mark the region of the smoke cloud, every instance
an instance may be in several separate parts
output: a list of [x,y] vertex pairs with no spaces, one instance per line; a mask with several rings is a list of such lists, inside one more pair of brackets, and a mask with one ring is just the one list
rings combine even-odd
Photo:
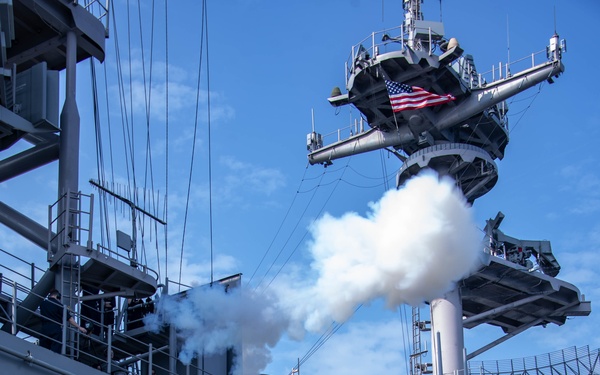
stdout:
[[237,348],[238,359],[243,357],[243,372],[239,363],[236,374],[259,374],[270,362],[270,350],[286,331],[292,338],[301,338],[305,331],[319,332],[333,321],[344,322],[350,317],[358,306],[380,298],[384,299],[388,308],[395,309],[402,304],[416,305],[440,297],[453,288],[454,283],[470,273],[480,264],[478,260],[481,253],[481,236],[473,221],[470,206],[450,178],[440,178],[435,174],[426,174],[409,180],[402,189],[387,191],[379,202],[371,203],[365,217],[351,211],[338,218],[326,214],[310,228],[312,238],[308,247],[313,259],[310,276],[278,278],[277,286],[258,294],[240,287],[225,293],[222,288],[197,288],[189,292],[185,300],[163,297],[158,305],[158,314],[147,318],[147,326],[157,329],[164,324],[174,324],[183,342],[179,359],[188,364],[194,355],[224,352],[233,343],[242,343],[242,349]]
[[471,210],[466,200],[450,178],[439,178],[434,174],[426,174],[410,180],[401,190],[389,190],[378,203],[370,203],[370,210],[365,218],[354,212],[347,213],[338,219],[327,214],[311,228],[313,239],[310,249],[314,260],[313,265],[319,276],[314,287],[315,304],[307,314],[305,327],[310,330],[319,330],[332,319],[341,323],[349,318],[358,305],[380,298],[385,299],[387,306],[393,309],[404,303],[414,306],[441,296],[452,288],[454,283],[468,274],[479,264],[478,260],[481,253],[481,235],[473,222]]
[[[179,358],[183,364],[190,364],[194,357],[218,355],[232,348],[236,354],[234,374],[257,374],[271,362],[270,347],[274,347],[289,325],[288,319],[278,308],[271,295],[254,293],[238,288],[226,289],[217,283],[211,287],[200,287],[188,290],[184,296],[170,295],[161,296],[157,303],[157,313],[146,316],[144,322],[149,330],[157,332],[164,326],[169,324],[175,327],[182,345],[179,351]],[[243,359],[243,372],[241,366],[239,358]]]

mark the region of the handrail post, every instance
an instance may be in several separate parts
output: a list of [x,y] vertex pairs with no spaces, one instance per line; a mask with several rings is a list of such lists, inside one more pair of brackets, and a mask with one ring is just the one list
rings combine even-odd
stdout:
[[108,327],[108,333],[107,338],[108,336],[107,357],[107,373],[111,375],[112,357],[112,327],[110,324]]
[[433,55],[432,54],[432,36],[431,27],[428,28],[429,40],[429,56]]
[[13,280],[13,289],[12,304],[11,308],[12,312],[11,329],[12,334],[15,335],[17,334],[17,282]]
[[372,56],[375,57],[376,55],[375,48],[376,50],[375,37],[375,32],[373,32],[371,33],[372,41]]
[[401,37],[401,49],[403,52],[405,48],[404,43],[404,27],[403,23],[400,27],[401,33],[400,31]]
[[153,359],[153,344],[151,343],[149,343],[149,347],[148,366],[148,375],[152,375]]
[[67,306],[63,304],[62,324],[62,328],[61,349],[61,354],[64,355],[66,354],[66,350],[67,332]]
[[51,243],[52,223],[52,205],[48,205],[48,222],[47,245],[47,249],[46,249],[48,254],[51,254]]
[[62,246],[68,243],[67,241],[69,233],[69,229],[71,224],[70,211],[70,190],[67,190],[67,192],[65,198],[65,204],[64,202],[65,211],[63,212],[64,218],[64,225],[61,238],[62,237],[63,238],[62,242]]
[[92,235],[93,223],[93,219],[94,209],[93,211],[94,205],[94,196],[92,193],[90,196],[89,222],[88,231],[88,240],[86,246],[86,248],[91,250],[93,247]]
[[35,264],[33,261],[31,264],[31,289],[32,291],[35,285]]
[[100,333],[101,337],[104,337],[105,329],[105,319],[104,321],[105,315],[105,302],[104,298],[100,300]]

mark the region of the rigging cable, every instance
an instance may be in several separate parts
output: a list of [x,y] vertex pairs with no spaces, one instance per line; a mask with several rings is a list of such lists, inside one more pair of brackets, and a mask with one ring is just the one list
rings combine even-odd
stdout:
[[[111,178],[113,182],[115,181],[114,172],[114,156],[112,140],[113,139],[112,132],[112,127],[110,107],[108,99],[109,98],[108,93],[107,64],[103,64],[104,74],[104,82],[105,98],[107,114],[107,123],[109,142],[110,167],[111,171]],[[107,244],[111,244],[110,243],[109,219],[108,214],[105,215],[106,219]],[[116,214],[116,210],[113,210],[114,221],[116,226],[117,218]],[[116,39],[117,33],[115,26],[114,33]],[[105,206],[106,204],[106,194],[104,194],[105,198]]]
[[260,268],[263,262],[270,251],[273,245],[281,230],[289,215],[298,195],[299,190],[302,184],[305,179],[306,174],[310,165],[311,164],[307,163],[305,170],[300,183],[288,208],[272,240],[268,247],[247,283],[247,285],[250,285],[253,279],[257,272]]
[[[143,200],[142,207],[146,208],[146,200],[148,193],[148,171],[150,174],[150,182],[152,198],[154,198],[154,178],[150,137],[150,108],[152,89],[152,74],[154,46],[155,0],[152,0],[151,8],[150,45],[150,55],[148,84],[146,81],[146,68],[143,38],[143,32],[140,2],[138,0],[138,17],[142,63],[142,72],[146,118],[146,139],[145,158],[144,181],[144,187],[142,199]],[[144,214],[140,216],[140,230],[142,238],[142,255],[146,258],[145,247],[145,225],[143,225],[146,218]],[[152,210],[156,213],[156,203],[155,199],[151,199],[149,204],[152,206]],[[152,241],[152,230],[150,233],[150,241]],[[154,222],[155,226],[156,229],[156,222]]]
[[[116,25],[115,27],[114,45],[115,53],[115,60],[117,72],[117,81],[119,96],[121,127],[125,159],[125,163],[127,179],[128,181],[130,178],[129,162],[128,160],[129,156],[127,152],[127,145],[125,128],[128,127],[127,109],[125,103],[125,94],[123,80],[123,70],[118,35],[116,32]],[[113,2],[110,3],[112,11],[111,14],[113,18],[113,24],[117,25],[114,6]],[[118,229],[118,223],[116,214],[116,210],[114,210],[115,214],[115,229]],[[106,63],[105,65],[105,76],[106,74]],[[107,99],[107,106],[108,104],[108,97]],[[114,174],[113,176],[113,182],[114,180]]]
[[[187,220],[189,209],[189,205],[194,161],[196,143],[196,139],[198,128],[198,118],[200,95],[200,90],[202,66],[202,59],[204,48],[203,49],[204,43],[205,18],[203,14],[201,25],[200,52],[198,67],[197,89],[195,111],[194,128],[192,144],[192,152],[190,160],[190,165],[188,182],[184,220],[180,254],[179,275],[178,281],[179,285],[179,291],[181,288],[181,283],[183,263],[183,257],[185,240],[187,225]],[[203,0],[203,7],[205,7],[205,0]]]
[[[253,290],[257,291],[259,287],[265,279],[281,255],[283,251],[291,239],[292,236],[298,227],[310,205],[315,196],[317,189],[315,188],[312,195],[309,200],[304,210],[301,215],[296,222],[296,223],[290,234],[281,248],[265,273]],[[321,186],[320,183],[325,175],[325,169],[316,187]],[[275,276],[271,282],[265,287],[265,291],[267,289],[276,276]],[[297,191],[296,196],[299,194]]]
[[206,0],[203,0],[203,24],[205,28],[206,36],[205,34],[206,42],[206,75],[207,83],[207,120],[208,156],[208,169],[209,191],[209,227],[210,249],[210,278],[211,286],[214,280],[213,241],[213,213],[212,190],[212,163],[211,140],[211,123],[210,78],[209,50],[208,21]]
[[[300,246],[304,239],[308,233],[308,229],[306,229],[303,235],[288,257],[284,262],[268,284],[265,289],[267,289],[281,272],[290,260]],[[311,227],[321,217],[325,207],[333,195],[337,188],[347,168],[343,168],[341,177],[337,181],[329,195],[321,207],[321,208],[315,217],[312,221],[310,225]],[[346,166],[350,163],[352,158],[351,155],[348,159]]]
[[[105,178],[104,159],[102,138],[99,113],[97,78],[94,59],[90,59],[91,82],[92,88],[92,100],[94,120],[94,128],[96,140],[95,144],[96,148],[97,177],[100,184],[104,184]],[[100,194],[100,203],[101,207],[100,212],[101,217],[108,216],[106,204],[103,204],[107,194]],[[101,226],[101,243],[105,245],[105,228]],[[108,229],[107,227],[106,233],[108,233]],[[104,221],[106,224],[107,220]]]
[[[163,214],[164,212],[164,221],[168,224],[168,213],[169,177],[169,133],[169,67],[168,38],[168,1],[164,0],[165,8],[164,10],[165,14],[165,76],[165,147],[165,180],[166,188]],[[164,225],[165,259],[165,278],[168,278],[168,238],[167,225]],[[160,262],[157,260],[160,268]]]
[[510,134],[514,131],[516,127],[520,122],[526,113],[531,107],[533,103],[537,97],[541,92],[541,90],[545,82],[546,81],[542,82],[538,85],[538,91],[533,95],[531,100],[530,102],[525,109],[517,113],[522,115],[517,119],[517,120],[515,124],[509,130],[509,134]]
[[[315,353],[338,331],[344,324],[333,321],[330,326],[317,340],[307,352],[299,361],[300,365],[305,363]],[[357,306],[352,315],[356,314],[356,312],[364,305],[362,304]],[[292,370],[297,370],[299,366],[295,366]],[[293,371],[287,375],[291,375],[295,372]]]
[[[133,153],[127,153],[133,148],[129,130],[129,117],[126,98],[123,75],[123,69],[121,61],[120,48],[118,39],[115,35],[114,41],[115,53],[117,69],[117,76],[121,114],[121,125],[124,150],[126,171],[128,184],[128,188],[130,190],[129,181],[134,180],[134,187],[135,185],[135,171],[133,168],[133,160],[131,160],[132,171],[130,173],[130,163],[129,159],[133,157]],[[111,4],[114,24],[117,25],[114,13],[114,5],[111,1]],[[115,217],[115,227],[118,223]],[[128,22],[128,28],[129,26],[129,20]]]
[[384,192],[388,190],[389,190],[389,184],[387,176],[387,171],[384,153],[384,149],[380,149],[380,160],[382,169]]
[[[103,64],[104,80],[104,87],[107,121],[109,156],[110,169],[112,181],[115,181],[114,172],[114,156],[112,140],[112,127],[110,105],[109,106],[107,64]],[[104,191],[99,192],[101,210],[100,215],[105,219],[101,221],[106,225],[101,226],[101,243],[105,246],[109,246],[111,242],[110,227],[110,217],[108,211],[108,196]],[[103,186],[107,186],[106,174],[104,166],[103,148],[101,138],[101,132],[97,128],[97,142],[100,142],[100,151],[98,169],[98,181]],[[118,33],[115,26],[113,30],[115,43],[116,56],[119,56],[118,49]],[[93,85],[97,91],[97,76],[94,64],[92,69]],[[111,3],[111,14],[113,18],[113,24],[116,25],[115,13],[113,3]],[[115,226],[117,226],[117,213],[115,209],[113,212]],[[97,106],[99,96],[95,95],[94,105]],[[99,117],[94,119],[99,121]],[[94,59],[90,60],[95,63]]]
[[[144,180],[143,203],[143,207],[146,208],[146,199],[148,195],[148,173],[149,171],[151,198],[149,203],[155,214],[158,210],[158,203],[159,197],[155,194],[154,173],[151,144],[150,129],[150,110],[151,106],[154,51],[155,25],[155,0],[152,0],[151,13],[150,48],[149,77],[146,83],[146,67],[143,40],[142,20],[140,2],[138,2],[138,16],[142,64],[142,73],[143,81],[146,118],[146,160]],[[152,230],[150,233],[150,241],[154,242],[157,256],[158,273],[160,279],[160,259],[158,245],[158,223],[154,220],[150,219],[154,225],[150,225],[154,230],[155,236],[154,241],[152,241]],[[142,254],[147,263],[147,256],[145,250],[145,227],[144,222],[147,216],[143,215],[140,218],[140,230],[142,238]]]
[[[136,189],[137,185],[136,181],[135,164],[135,146],[134,129],[133,92],[132,56],[131,37],[131,25],[130,2],[127,0],[127,15],[128,23],[127,21],[128,33],[128,50],[129,86],[129,102],[130,128],[128,134],[130,145],[132,176],[132,180],[128,179],[129,197],[132,202],[137,203],[137,196]],[[133,188],[129,185],[130,180],[133,184]]]

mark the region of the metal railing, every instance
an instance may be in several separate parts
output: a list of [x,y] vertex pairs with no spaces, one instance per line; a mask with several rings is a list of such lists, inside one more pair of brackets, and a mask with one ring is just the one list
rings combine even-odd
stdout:
[[[93,194],[89,195],[78,192],[68,192],[64,194],[54,203],[48,207],[48,255],[52,254],[52,250],[71,243],[75,243],[90,248],[92,243],[93,215],[94,198]],[[88,235],[83,238],[86,233]]]
[[548,374],[561,375],[600,374],[599,363],[600,353],[600,349],[590,350],[588,345],[581,347],[572,347],[542,355],[527,357],[516,359],[481,361],[470,361],[468,365],[468,375],[474,375],[478,374],[501,375]]
[[[396,27],[374,32],[356,44],[352,46],[351,53],[345,65],[346,88],[351,75],[355,73],[357,69],[364,69],[366,64],[370,65],[370,60],[376,60],[379,55],[396,51],[404,51],[409,41],[408,35],[403,25]],[[420,28],[416,27],[415,32],[422,31],[420,35],[428,35],[428,40],[424,40],[427,45],[429,55],[433,54],[437,46],[435,42],[443,38],[441,35],[437,35],[429,28]]]
[[[396,51],[404,51],[408,43],[408,36],[404,29],[403,25],[397,27],[374,32],[356,44],[352,46],[350,55],[345,64],[345,82],[347,87],[350,76],[354,74],[357,70],[361,70],[372,63],[379,55]],[[548,61],[549,61],[546,49],[545,49],[526,56],[517,60],[506,62],[499,62],[498,65],[493,65],[489,71],[477,74],[474,66],[464,66],[465,74],[474,75],[469,81],[469,88],[484,87],[486,84],[510,77],[513,71],[521,71],[529,69]],[[428,47],[429,56],[436,51],[438,41],[442,40],[442,36],[432,33],[432,29],[423,29],[420,35],[429,35],[428,40],[425,41]],[[458,72],[459,68],[458,65],[453,65]],[[417,28],[417,32],[421,29]]]
[[[44,274],[45,270],[35,265],[35,262],[29,262],[19,257],[0,248],[0,254],[3,256],[7,256],[11,259],[8,262],[3,260],[0,263],[0,279],[3,277],[8,277],[23,284],[28,283],[32,290],[35,285],[43,273]],[[8,264],[12,264],[15,259],[17,262],[17,266],[9,267]],[[26,268],[29,272],[28,274],[24,273]],[[18,269],[23,267],[23,271]],[[0,283],[0,292],[2,289]],[[21,267],[18,266],[20,261]]]
[[84,0],[82,5],[85,9],[96,17],[99,21],[103,22],[105,29],[105,36],[108,37],[109,35],[109,0],[99,1],[101,0]]
[[365,127],[366,123],[362,117],[359,119],[355,119],[351,125],[344,127],[322,135],[322,137],[324,144],[331,144],[340,141],[348,139],[359,134],[361,134],[371,129],[369,126]]
[[[2,292],[0,299],[0,322],[3,324],[10,324],[11,328],[11,333],[14,335],[20,334],[24,339],[30,341],[35,338],[40,339],[45,338],[51,342],[55,342],[61,344],[61,354],[71,353],[71,355],[77,352],[77,348],[78,340],[70,340],[66,339],[71,336],[70,332],[79,332],[71,328],[67,323],[67,306],[64,306],[63,321],[56,323],[62,327],[61,340],[50,337],[35,329],[18,323],[18,315],[23,314],[30,315],[41,322],[45,319],[41,314],[39,309],[33,310],[29,309],[22,303],[27,296],[34,295],[41,301],[45,299],[45,296],[38,295],[26,286],[8,278],[3,276],[0,281]],[[76,318],[79,316],[78,312],[70,311],[71,315]],[[33,320],[29,317],[28,321]]]
[[[67,306],[63,307],[63,317],[62,322],[56,322],[62,329],[60,340],[44,335],[40,330],[41,325],[37,324],[32,328],[18,323],[18,314],[30,314],[40,320],[44,319],[38,308],[34,311],[27,309],[22,303],[25,295],[33,294],[43,301],[44,296],[37,295],[26,286],[18,283],[6,277],[1,277],[0,282],[2,293],[0,297],[0,324],[9,324],[13,335],[17,335],[33,345],[37,345],[37,340],[44,338],[60,344],[61,354],[65,355],[74,360],[87,364],[93,368],[109,373],[119,370],[132,375],[152,375],[152,369],[163,374],[174,375],[178,373],[156,363],[154,359],[160,354],[162,363],[174,361],[178,361],[177,354],[170,351],[168,345],[158,348],[149,343],[139,340],[128,333],[128,325],[135,324],[137,329],[143,327],[144,316],[134,319],[116,320],[114,329],[110,322],[93,322],[101,327],[101,331],[107,334],[90,334],[86,335],[80,332],[67,322]],[[204,374],[210,374],[200,367],[193,364],[183,365],[187,373]],[[74,319],[82,324],[90,319],[79,312],[81,306],[76,306],[76,311],[70,312]],[[133,352],[114,345],[115,340],[128,341],[128,348],[138,348]],[[21,353],[12,351],[0,342],[0,351],[20,357]],[[37,365],[49,367],[51,364],[36,360]],[[147,312],[147,301],[145,305],[132,307],[131,311],[145,306]],[[112,357],[116,352],[118,360]],[[129,306],[125,305],[126,311]]]
[[549,62],[545,50],[535,52],[520,59],[510,62],[499,62],[491,67],[491,69],[482,73],[476,73],[472,64],[465,64],[466,60],[462,59],[452,65],[456,72],[470,78],[466,79],[469,89],[482,88],[491,83],[511,77],[514,73],[524,71],[535,67],[544,63]]

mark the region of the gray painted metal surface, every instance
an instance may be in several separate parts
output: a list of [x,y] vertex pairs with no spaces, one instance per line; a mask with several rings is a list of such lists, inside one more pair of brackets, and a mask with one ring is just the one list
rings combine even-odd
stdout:
[[[329,100],[333,107],[352,105],[361,112],[361,128],[352,128],[350,136],[342,140],[338,129],[338,138],[326,145],[327,137],[313,131],[307,137],[308,160],[310,164],[331,165],[336,159],[384,148],[397,156],[402,162],[397,178],[398,187],[423,170],[430,169],[453,178],[470,203],[495,187],[498,176],[495,160],[502,159],[509,139],[506,115],[508,108],[505,100],[544,81],[551,82],[565,71],[561,60],[564,49],[556,34],[552,36],[542,62],[535,63],[535,53],[531,57],[531,65],[517,72],[509,63],[493,70],[491,79],[478,73],[471,55],[465,54],[455,39],[443,40],[443,25],[422,21],[421,0],[408,0],[403,2],[405,21],[399,28],[375,32],[353,47],[350,60],[346,64],[346,93],[335,87]],[[484,243],[488,247],[480,270],[456,283],[455,288],[444,297],[430,302],[433,373],[440,375],[450,373],[466,373],[466,360],[533,326],[551,324],[563,325],[569,316],[588,316],[592,305],[584,300],[577,287],[555,278],[560,268],[548,241],[521,240],[506,235],[498,229],[501,219],[488,221]],[[388,87],[389,80],[438,95],[452,95],[455,100],[410,110],[393,109]],[[467,355],[464,351],[462,328],[474,328],[481,324],[495,325],[504,330],[505,336]],[[421,374],[430,367],[411,368],[411,373]],[[434,54],[432,45],[443,52],[439,55]],[[528,258],[536,254],[536,265]],[[370,128],[363,129],[363,117]],[[413,356],[422,356],[421,352],[413,352]],[[418,326],[424,322],[412,322]]]

